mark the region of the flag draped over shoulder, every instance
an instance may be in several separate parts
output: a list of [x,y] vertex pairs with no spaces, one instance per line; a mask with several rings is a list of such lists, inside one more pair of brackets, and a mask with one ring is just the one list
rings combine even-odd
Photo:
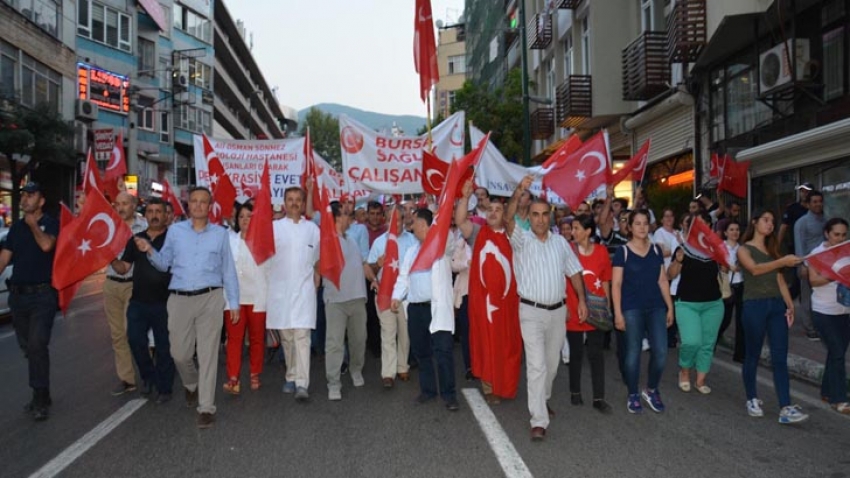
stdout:
[[397,200],[393,209],[390,220],[384,257],[383,267],[381,269],[381,277],[376,298],[376,305],[378,310],[382,311],[390,309],[393,289],[399,274],[400,262],[398,241],[399,227],[399,206]]

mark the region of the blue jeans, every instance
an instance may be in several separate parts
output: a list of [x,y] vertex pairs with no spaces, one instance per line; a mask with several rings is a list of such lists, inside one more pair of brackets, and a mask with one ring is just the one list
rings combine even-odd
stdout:
[[769,338],[769,344],[775,390],[780,407],[790,406],[790,387],[787,363],[788,345],[788,324],[785,316],[786,306],[783,300],[778,298],[756,299],[746,300],[743,304],[743,319],[745,346],[745,356],[742,368],[742,376],[748,401],[757,397],[756,380],[758,364],[765,336]]
[[[431,313],[430,304],[409,304],[408,309],[408,326],[411,350],[419,365],[419,382],[422,395],[434,398],[438,392],[437,385],[439,381],[439,395],[447,402],[456,400],[453,352],[453,338],[451,332],[441,331],[432,334],[429,329],[431,321]],[[436,359],[436,370],[434,364],[434,359]]]
[[629,394],[638,394],[642,340],[647,336],[651,348],[648,369],[647,387],[653,390],[657,389],[665,366],[668,348],[667,341],[666,308],[654,308],[650,309],[636,309],[623,311],[625,323],[624,341],[625,345],[624,364],[624,375]]
[[19,345],[28,360],[29,378],[29,384],[31,388],[49,390],[50,383],[49,376],[50,363],[49,352],[49,344],[55,317],[58,306],[58,295],[56,290],[51,287],[35,293],[26,294],[10,292],[9,303],[12,313],[13,325]]
[[827,355],[821,388],[821,395],[827,398],[830,404],[836,404],[848,401],[847,386],[847,374],[845,362],[845,358],[850,340],[850,318],[848,314],[840,315],[828,315],[813,311],[812,318],[815,327],[827,349]]
[[[154,383],[159,394],[172,394],[175,371],[175,365],[170,352],[170,347],[168,327],[168,316],[166,303],[148,303],[132,300],[128,304],[127,317],[127,333],[129,345],[143,382]],[[156,354],[155,364],[149,352],[149,345],[147,332],[150,328],[153,332]]]

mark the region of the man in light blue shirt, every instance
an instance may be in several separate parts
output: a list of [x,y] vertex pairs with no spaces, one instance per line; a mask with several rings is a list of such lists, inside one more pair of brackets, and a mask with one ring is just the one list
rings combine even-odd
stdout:
[[[215,389],[217,381],[218,357],[226,292],[228,303],[236,306],[231,311],[231,321],[236,324],[240,320],[238,306],[239,302],[238,279],[226,229],[209,223],[208,217],[212,196],[209,188],[197,187],[189,191],[189,220],[171,226],[162,249],[157,252],[146,239],[138,237],[134,239],[139,250],[147,255],[154,267],[163,272],[170,270],[172,277],[169,287],[171,293],[167,305],[171,353],[186,390],[187,406],[197,406],[199,429],[211,428],[215,420]],[[199,367],[194,366],[193,355],[197,352]]]
[[[826,221],[824,213],[824,199],[821,191],[813,190],[808,193],[808,212],[799,219],[793,226],[795,254],[801,258],[806,256],[816,247],[824,242],[824,228]],[[798,268],[798,276],[800,280],[800,317],[808,338],[813,341],[820,340],[811,318],[811,286],[808,280],[808,271],[803,262]]]

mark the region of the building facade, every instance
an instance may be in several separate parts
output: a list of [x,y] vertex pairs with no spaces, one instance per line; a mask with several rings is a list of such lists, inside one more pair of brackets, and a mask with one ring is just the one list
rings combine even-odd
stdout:
[[435,89],[435,105],[433,109],[434,117],[442,116],[447,119],[450,115],[456,92],[462,88],[466,78],[466,60],[465,25],[460,23],[443,27],[438,27],[437,50],[439,74],[440,78]]

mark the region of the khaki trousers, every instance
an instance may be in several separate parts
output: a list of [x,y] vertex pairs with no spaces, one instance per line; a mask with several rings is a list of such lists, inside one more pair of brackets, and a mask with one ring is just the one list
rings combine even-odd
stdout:
[[[170,351],[185,388],[191,391],[198,391],[198,413],[216,413],[215,398],[217,382],[218,358],[225,302],[222,288],[204,294],[189,297],[171,294],[167,302]],[[197,352],[198,364],[197,368],[192,356]]]
[[390,310],[379,311],[378,315],[381,329],[381,342],[382,346],[381,359],[381,378],[395,378],[396,374],[409,372],[408,360],[410,348],[406,311],[404,307],[400,307],[397,313]]
[[119,379],[129,384],[136,384],[135,373],[132,355],[127,336],[127,311],[132,291],[132,282],[120,283],[106,278],[103,285],[104,308],[111,334],[112,346],[114,352],[116,371]]
[[341,367],[344,357],[346,333],[348,337],[349,357],[349,369],[352,375],[361,374],[364,366],[367,334],[367,322],[366,303],[365,299],[357,299],[340,303],[327,303],[325,307],[326,319],[325,366],[329,390],[341,390]]
[[521,303],[519,310],[521,333],[523,338],[526,364],[528,407],[531,417],[531,427],[548,427],[549,421],[547,402],[551,396],[552,386],[558,370],[561,350],[566,339],[566,314],[567,310],[565,306],[555,310],[549,311]]
[[311,333],[311,329],[282,329],[279,330],[284,351],[286,366],[286,371],[285,380],[288,382],[294,382],[297,387],[309,388]]

